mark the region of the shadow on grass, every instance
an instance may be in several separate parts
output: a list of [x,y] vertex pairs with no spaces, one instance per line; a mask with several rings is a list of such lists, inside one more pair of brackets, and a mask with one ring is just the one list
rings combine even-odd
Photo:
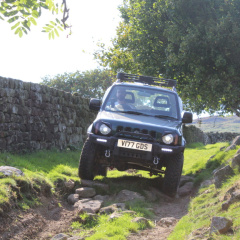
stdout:
[[154,178],[147,178],[139,176],[124,176],[120,177],[114,178],[109,178],[107,177],[103,178],[103,182],[108,184],[109,185],[111,194],[116,193],[120,191],[125,189],[138,192],[143,193],[144,190],[148,190],[153,187],[160,190],[162,186],[163,179],[161,176]]

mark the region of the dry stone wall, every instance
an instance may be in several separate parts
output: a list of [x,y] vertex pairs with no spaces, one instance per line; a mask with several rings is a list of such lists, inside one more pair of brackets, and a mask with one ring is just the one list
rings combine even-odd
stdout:
[[82,144],[86,137],[87,128],[95,117],[96,113],[90,111],[88,107],[89,99],[85,99],[76,94],[75,95],[59,90],[42,85],[13,79],[0,77],[0,151],[17,152],[23,152],[35,150],[56,148],[63,149],[70,145],[78,147]]
[[214,144],[218,142],[229,142],[233,140],[236,136],[239,136],[239,133],[226,132],[222,133],[216,132],[204,132],[195,126],[193,125],[185,125],[183,128],[183,133],[188,145],[189,143],[200,142],[204,144],[204,145],[209,144]]

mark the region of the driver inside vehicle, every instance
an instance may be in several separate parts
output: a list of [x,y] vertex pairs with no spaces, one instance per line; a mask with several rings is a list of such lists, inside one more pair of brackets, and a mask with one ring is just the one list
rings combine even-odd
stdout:
[[116,97],[117,99],[115,103],[115,108],[120,109],[118,110],[131,109],[131,108],[127,103],[125,98],[126,96],[126,90],[122,88],[118,88],[116,93]]

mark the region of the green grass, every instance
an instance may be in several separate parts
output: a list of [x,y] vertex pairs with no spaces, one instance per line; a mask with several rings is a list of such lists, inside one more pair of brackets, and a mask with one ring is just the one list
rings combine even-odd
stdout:
[[[150,221],[147,225],[142,223],[137,223],[132,221],[133,217],[131,214],[125,213],[119,217],[111,219],[110,219],[109,215],[100,215],[97,219],[93,220],[87,221],[83,224],[78,222],[73,222],[71,226],[73,230],[77,230],[80,232],[79,235],[80,236],[87,240],[95,240],[104,239],[111,240],[109,239],[116,240],[114,239],[124,240],[129,234],[133,232],[138,232],[136,231],[141,230],[153,225]],[[83,219],[87,216],[84,215],[83,216],[79,216]]]
[[[168,240],[183,239],[194,239],[194,233],[199,232],[204,235],[204,239],[208,239],[209,235],[209,231],[208,230],[210,226],[212,217],[215,216],[227,217],[233,220],[233,234],[219,235],[213,235],[211,239],[214,240],[222,239],[226,240],[235,239],[240,239],[240,230],[239,226],[240,222],[240,202],[231,205],[227,212],[222,210],[222,205],[224,202],[224,197],[229,189],[234,185],[239,184],[240,174],[238,171],[234,171],[236,175],[226,181],[220,189],[216,189],[214,184],[204,188],[200,188],[197,196],[192,199],[189,205],[188,214],[183,217],[178,223],[171,235],[169,236]],[[212,178],[212,171],[218,166],[229,164],[226,162],[233,157],[237,150],[232,150],[227,152],[221,151],[217,151],[214,157],[208,161],[204,161],[206,166],[202,166],[202,162],[198,164],[201,166],[201,170],[196,178],[199,184],[203,180]],[[196,150],[187,149],[191,152],[191,156],[197,156],[197,152],[201,153],[200,149]],[[214,146],[210,145],[206,146],[207,148],[211,146],[211,153],[216,146],[220,147],[222,145],[214,144]],[[185,167],[187,172],[192,173],[189,168]],[[198,168],[194,168],[195,173]],[[238,145],[238,149],[240,148]],[[202,157],[198,158],[201,159]],[[190,164],[186,165],[189,166]]]
[[[4,177],[0,174],[0,211],[3,211],[14,202],[24,210],[40,204],[37,194],[45,188],[50,192],[54,190],[59,183],[72,179],[78,182],[79,180],[77,173],[80,151],[41,151],[36,153],[21,155],[14,155],[6,153],[0,155],[0,165],[4,165],[16,167],[20,169],[24,172],[24,176],[20,177],[13,176],[9,177]],[[206,231],[210,227],[211,216],[228,216],[234,220],[233,228],[234,232],[234,236],[221,236],[213,239],[240,239],[239,225],[240,223],[240,203],[236,203],[232,205],[226,213],[221,210],[221,202],[229,188],[238,181],[240,174],[236,175],[223,185],[221,189],[216,190],[214,185],[200,190],[197,196],[193,198],[189,206],[189,212],[180,220],[175,229],[168,239],[188,239],[194,231]],[[228,146],[228,143],[219,143],[205,146],[199,143],[195,143],[187,147],[185,151],[185,158],[183,170],[183,175],[190,175],[195,177],[195,184],[198,185],[204,180],[212,177],[212,171],[218,167],[224,164],[235,154],[236,150],[225,152],[219,150],[224,146]],[[96,219],[83,222],[72,222],[72,231],[81,230],[80,234],[86,239],[125,239],[130,233],[146,227],[147,226],[131,222],[134,216],[127,214],[123,214],[120,218],[109,221],[109,216],[105,215],[101,215]],[[149,186],[158,186],[158,181],[162,178],[158,176],[150,176],[147,171],[126,171],[122,172],[115,170],[110,170],[105,178],[98,176],[94,179],[109,184],[110,190],[107,194],[113,194],[125,189],[135,191],[144,195],[144,189],[148,189]],[[127,208],[136,212],[136,216],[143,216],[152,219],[154,214],[149,210],[150,205],[142,201],[126,203]],[[84,219],[84,215],[80,217]]]
[[225,150],[220,151],[220,148],[225,147],[229,145],[228,143],[218,143],[204,146],[203,144],[199,143],[198,144],[194,144],[189,146],[185,151],[185,159],[183,169],[183,174],[186,175],[191,175],[195,177],[195,184],[198,184],[205,180],[210,178],[212,175],[213,170],[225,164],[227,160],[231,158],[233,154],[235,154],[236,150],[231,150],[227,152],[223,151]]
[[79,161],[80,151],[65,151],[61,152],[57,151],[40,151],[38,152],[29,154],[21,155],[17,155],[6,153],[0,154],[0,166],[10,166],[18,168],[24,172],[24,176],[20,177],[16,177],[16,176],[0,178],[0,212],[3,211],[4,207],[9,206],[10,201],[14,201],[25,209],[34,205],[38,204],[38,200],[34,197],[30,197],[30,195],[37,195],[33,193],[40,192],[44,187],[50,194],[51,188],[53,189],[56,183],[60,181],[66,181],[70,178],[79,182],[79,178],[77,176],[77,169]]

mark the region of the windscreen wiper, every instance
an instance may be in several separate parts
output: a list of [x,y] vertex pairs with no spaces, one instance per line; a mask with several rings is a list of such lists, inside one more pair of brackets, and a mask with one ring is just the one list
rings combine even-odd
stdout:
[[152,116],[141,112],[133,111],[116,111],[118,112],[130,114],[140,115],[147,116]]
[[168,118],[176,120],[178,119],[170,116],[162,115],[154,115],[154,117],[161,118]]

